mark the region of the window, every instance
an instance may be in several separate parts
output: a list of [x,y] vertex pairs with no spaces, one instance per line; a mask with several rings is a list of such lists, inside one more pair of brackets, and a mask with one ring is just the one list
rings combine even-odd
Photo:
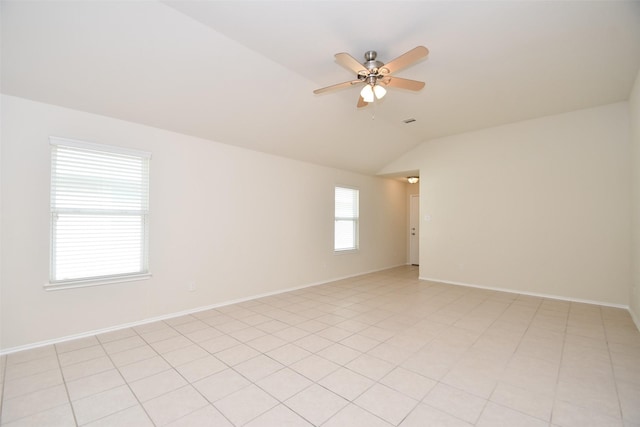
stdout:
[[358,243],[359,191],[355,189],[340,187],[335,187],[335,216],[334,239],[334,251],[346,251],[358,249]]
[[132,280],[148,275],[149,185],[149,167],[150,153],[51,137],[50,142],[52,148],[51,169],[51,242],[50,287],[56,287]]

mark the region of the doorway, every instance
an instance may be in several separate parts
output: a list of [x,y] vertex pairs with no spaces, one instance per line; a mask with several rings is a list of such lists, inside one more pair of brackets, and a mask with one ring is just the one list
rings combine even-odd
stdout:
[[412,265],[419,266],[419,224],[420,212],[419,208],[420,200],[420,196],[416,194],[417,195],[410,195],[409,234],[409,263]]

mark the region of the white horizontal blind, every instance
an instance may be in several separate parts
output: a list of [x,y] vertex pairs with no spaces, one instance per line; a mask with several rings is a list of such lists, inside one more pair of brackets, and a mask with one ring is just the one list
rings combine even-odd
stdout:
[[358,243],[359,191],[355,189],[340,187],[335,187],[335,215],[334,238],[334,251],[354,250],[358,248]]
[[126,275],[148,273],[149,160],[151,154],[52,137],[51,194],[51,283],[101,279]]

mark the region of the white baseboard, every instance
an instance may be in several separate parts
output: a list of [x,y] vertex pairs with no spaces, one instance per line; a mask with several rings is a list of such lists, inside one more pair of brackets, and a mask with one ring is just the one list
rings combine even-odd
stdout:
[[261,298],[289,292],[342,280],[404,266],[404,263],[392,266],[358,273],[316,282],[310,283],[303,285],[259,294],[190,309],[128,323],[66,336],[62,337],[9,348],[0,350],[0,355],[4,355],[17,352],[87,337],[129,328],[191,314]]
[[564,301],[597,305],[625,309],[631,313],[629,306],[625,305],[599,301],[574,298],[550,294],[530,292],[497,287],[486,286],[466,283],[433,278],[419,277],[420,280],[436,282],[448,284],[482,289],[517,294]]

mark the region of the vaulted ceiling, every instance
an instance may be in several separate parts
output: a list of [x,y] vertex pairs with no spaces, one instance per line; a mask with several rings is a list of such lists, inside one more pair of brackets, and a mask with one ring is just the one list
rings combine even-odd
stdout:
[[[640,2],[614,1],[352,1],[41,1],[1,1],[1,89],[3,93],[121,119],[318,164],[372,174],[419,143],[429,139],[537,117],[626,100],[640,66]],[[314,95],[313,89],[353,79],[353,73],[336,64],[333,54],[346,51],[360,60],[366,50],[376,50],[384,63],[418,45],[429,47],[430,57],[396,75],[426,82],[426,87],[417,93],[392,88],[382,101],[357,110],[358,88],[349,88],[332,94]],[[407,118],[417,119],[409,125],[402,122]]]

